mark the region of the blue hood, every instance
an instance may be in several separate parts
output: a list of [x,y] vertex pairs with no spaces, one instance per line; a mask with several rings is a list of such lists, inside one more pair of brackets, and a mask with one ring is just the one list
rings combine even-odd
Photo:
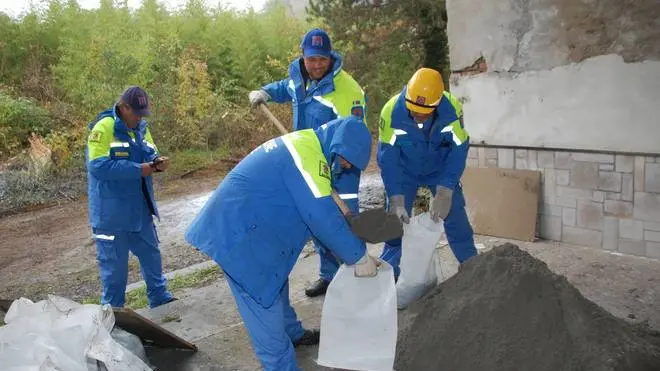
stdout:
[[324,154],[328,162],[331,166],[334,172],[340,172],[339,162],[335,155],[339,155],[363,172],[365,170],[370,160],[372,139],[368,129],[364,122],[355,116],[349,116],[349,117],[333,120],[319,127],[315,132],[320,142]]
[[110,108],[106,109],[106,110],[99,113],[93,121],[88,124],[88,129],[93,129],[93,128],[97,122],[107,117],[111,117],[116,118],[115,113],[116,105],[114,105]]
[[[99,113],[93,121],[88,124],[88,128],[92,130],[97,122],[107,117],[112,117],[115,122],[115,133],[128,135],[129,129],[125,123],[117,116],[117,103],[111,107]],[[139,132],[141,137],[144,137],[147,124],[143,118],[138,124],[137,129],[135,131]]]

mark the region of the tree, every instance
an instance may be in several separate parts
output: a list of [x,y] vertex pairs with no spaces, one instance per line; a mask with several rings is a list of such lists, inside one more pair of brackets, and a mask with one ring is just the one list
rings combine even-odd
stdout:
[[445,1],[431,0],[390,1],[368,0],[310,0],[308,11],[311,21],[320,21],[332,37],[335,48],[345,55],[345,66],[362,85],[369,97],[369,110],[376,113],[369,116],[373,125],[377,119],[377,113],[382,105],[406,83],[406,76],[411,76],[416,69],[423,66],[441,70],[446,81],[449,75]]

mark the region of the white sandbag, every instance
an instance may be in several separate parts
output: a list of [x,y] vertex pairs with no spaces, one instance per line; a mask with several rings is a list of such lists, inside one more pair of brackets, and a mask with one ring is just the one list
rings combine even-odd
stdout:
[[402,239],[402,255],[400,263],[401,271],[396,285],[397,305],[399,309],[405,308],[412,302],[422,296],[436,285],[438,281],[436,270],[437,251],[436,246],[441,238],[444,231],[443,221],[436,223],[431,220],[428,212],[411,217],[409,224],[404,224],[404,233]]
[[112,339],[110,332],[114,326],[114,313],[109,305],[102,306],[93,304],[83,305],[61,297],[49,295],[48,299],[36,303],[24,298],[16,300],[11,305],[5,318],[7,325],[0,327],[0,344],[2,348],[0,355],[0,370],[25,371],[37,370],[42,371],[93,371],[97,362],[89,362],[90,359],[103,362],[109,371],[152,371],[149,367],[136,356]]
[[115,326],[112,330],[110,334],[113,340],[124,348],[128,350],[135,355],[146,364],[151,366],[141,339],[137,336],[133,334],[128,332],[117,326]]
[[396,299],[393,270],[389,264],[383,262],[376,277],[370,278],[359,278],[354,276],[354,266],[341,265],[326,292],[322,311],[319,349],[317,363],[323,366],[351,370],[392,371],[394,362],[397,336],[397,320]]

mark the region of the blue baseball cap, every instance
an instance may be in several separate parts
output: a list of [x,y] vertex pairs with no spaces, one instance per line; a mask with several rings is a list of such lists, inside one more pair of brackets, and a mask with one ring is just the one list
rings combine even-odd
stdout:
[[130,86],[123,92],[120,99],[123,102],[130,106],[131,110],[138,116],[148,116],[151,114],[149,110],[149,100],[147,92],[138,86]]
[[303,57],[322,56],[326,57],[330,57],[332,49],[331,41],[328,35],[323,29],[315,28],[308,32],[303,38],[301,45]]

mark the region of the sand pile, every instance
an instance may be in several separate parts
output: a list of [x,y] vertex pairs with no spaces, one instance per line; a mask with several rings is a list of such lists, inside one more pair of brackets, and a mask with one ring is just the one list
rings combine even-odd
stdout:
[[395,369],[399,371],[575,371],[660,371],[660,338],[651,332],[617,318],[587,299],[563,277],[552,273],[546,264],[511,244],[505,244],[472,259],[462,267],[460,272],[408,309],[417,314],[411,327],[399,336]]

